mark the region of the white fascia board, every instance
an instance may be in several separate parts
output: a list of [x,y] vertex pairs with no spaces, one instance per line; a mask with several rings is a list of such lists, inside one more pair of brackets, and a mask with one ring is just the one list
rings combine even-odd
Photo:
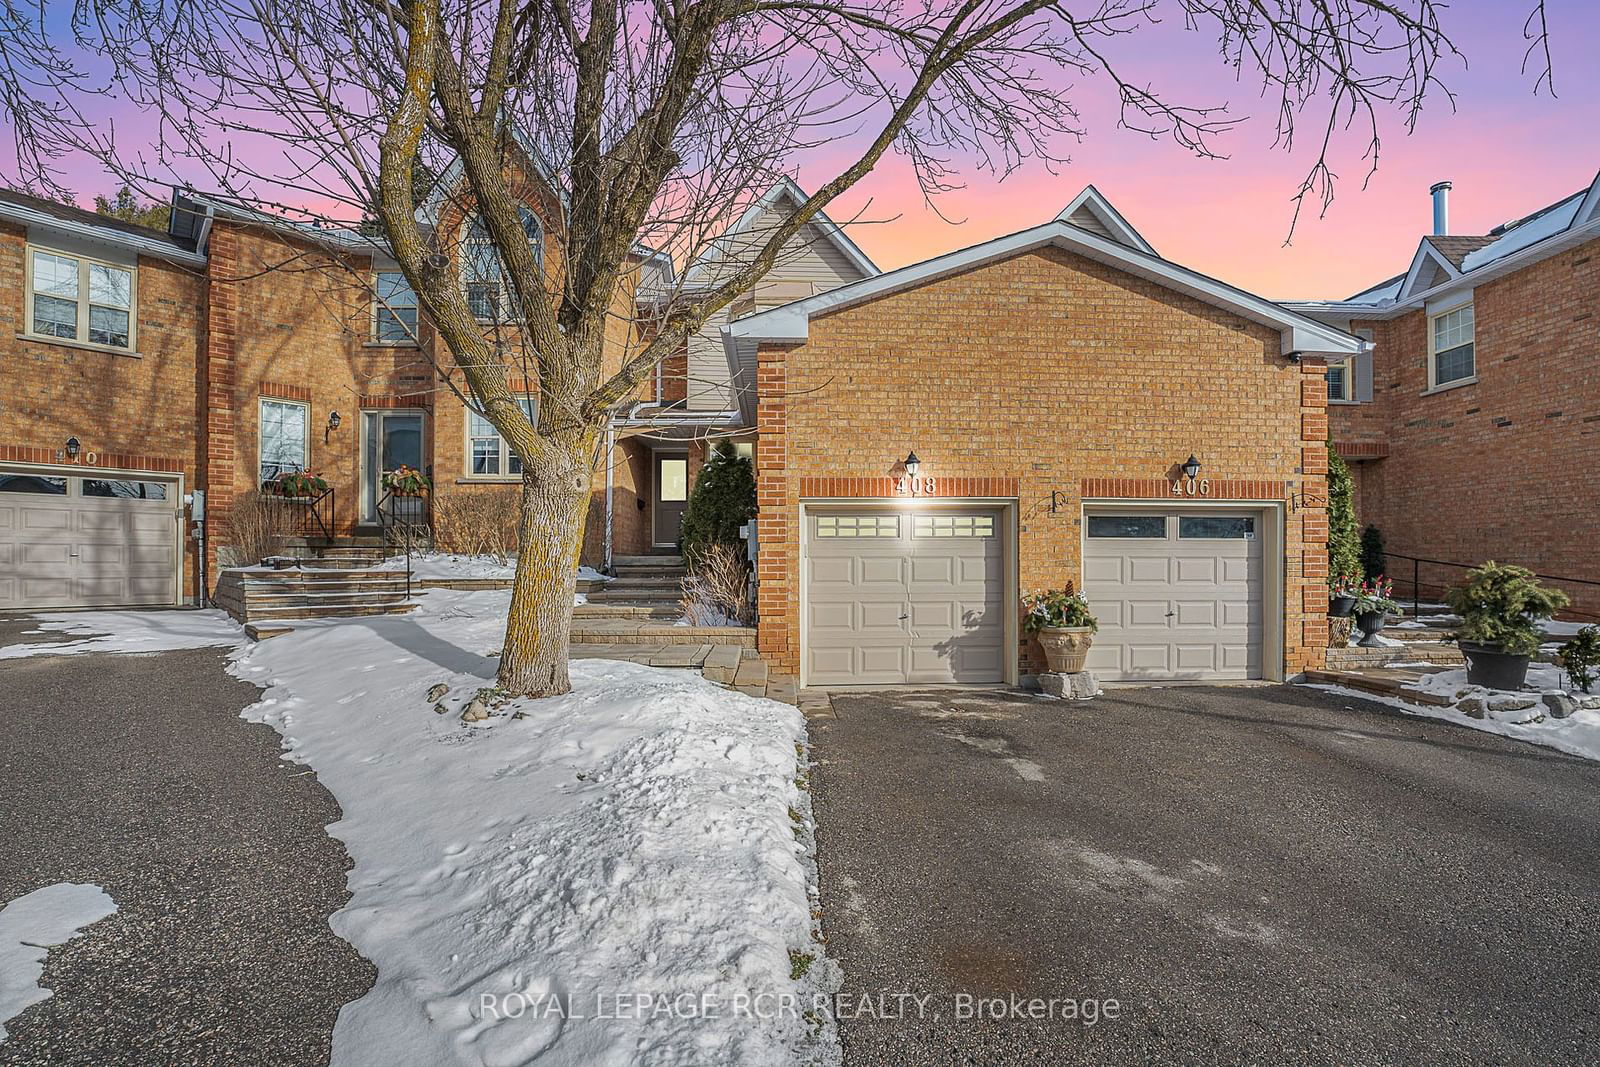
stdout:
[[1149,254],[1101,237],[1058,219],[1048,223],[733,321],[726,329],[733,338],[780,343],[805,342],[811,316],[844,308],[1047,245],[1059,246],[1281,331],[1283,352],[1342,355],[1360,352],[1361,340],[1275,303]]
[[1590,223],[1600,221],[1600,174],[1597,174],[1581,204],[1576,214],[1571,228],[1575,229]]
[[204,267],[206,263],[205,255],[184,250],[161,240],[63,218],[10,202],[0,201],[0,219],[19,224],[28,229],[30,236],[37,230],[67,235],[78,240],[125,250],[185,266]]
[[1397,302],[1404,302],[1417,293],[1422,271],[1430,263],[1439,266],[1445,273],[1448,280],[1453,281],[1461,276],[1461,272],[1424,237],[1420,242],[1397,298]]
[[1071,216],[1081,209],[1087,209],[1110,231],[1123,237],[1125,243],[1151,255],[1156,255],[1155,250],[1141,235],[1091,183],[1083,189],[1057,216],[1057,221],[1069,221]]

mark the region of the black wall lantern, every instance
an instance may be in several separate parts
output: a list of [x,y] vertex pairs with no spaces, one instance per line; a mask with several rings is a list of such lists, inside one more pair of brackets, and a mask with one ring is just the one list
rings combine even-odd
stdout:
[[324,437],[325,443],[327,443],[331,432],[338,429],[341,423],[341,415],[335,410],[330,412],[326,425]]
[[81,444],[75,436],[71,436],[65,444],[65,451],[68,458],[74,460],[79,456],[81,449]]
[[1181,469],[1186,479],[1191,481],[1197,478],[1201,465],[1195,455],[1191,454],[1189,458],[1182,464]]
[[915,452],[911,451],[903,462],[903,465],[907,476],[911,478],[916,478],[920,465],[920,461]]

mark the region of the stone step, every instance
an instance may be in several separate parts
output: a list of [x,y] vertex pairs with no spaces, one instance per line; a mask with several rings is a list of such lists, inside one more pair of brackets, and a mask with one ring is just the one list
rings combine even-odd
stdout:
[[592,601],[574,607],[573,618],[623,618],[652,619],[669,622],[676,621],[683,614],[677,606],[660,606]]
[[615,591],[608,589],[586,594],[588,602],[598,604],[627,604],[664,607],[679,604],[682,594],[677,592],[656,591],[638,592]]
[[333,578],[322,580],[308,578],[296,580],[247,580],[241,583],[241,587],[247,594],[330,593],[350,593],[404,591],[406,584],[403,576],[398,579]]
[[725,685],[732,684],[743,657],[743,646],[729,644],[717,644],[712,647],[703,664],[703,676],[709,680]]
[[645,555],[617,555],[612,558],[612,565],[619,569],[624,567],[641,566],[670,567],[682,567],[684,563],[683,557],[679,554],[649,554]]
[[570,640],[576,644],[611,645],[630,645],[725,644],[755,649],[756,631],[752,628],[730,627],[697,627],[668,625],[657,621],[632,619],[573,619]]
[[408,597],[404,588],[394,591],[353,593],[345,592],[265,594],[247,594],[244,600],[245,611],[252,616],[286,606],[303,607],[335,607],[369,605],[376,606],[408,602]]
[[382,535],[343,535],[331,538],[319,536],[293,536],[283,538],[281,543],[288,546],[319,548],[374,547],[384,547],[385,541]]
[[405,571],[374,567],[326,568],[292,567],[253,569],[240,572],[239,577],[243,582],[347,581],[368,580],[405,581]]
[[1354,670],[1312,670],[1305,672],[1305,680],[1309,683],[1335,685],[1400,699],[1415,704],[1441,707],[1453,705],[1453,701],[1449,696],[1422,692],[1406,688],[1406,684],[1416,677],[1400,671],[1373,673]]
[[335,606],[321,605],[310,607],[286,607],[270,609],[259,616],[252,614],[251,624],[257,625],[288,620],[305,620],[325,618],[341,618],[405,614],[414,611],[419,605],[415,602],[399,602],[401,603],[377,605],[365,604]]
[[765,660],[758,658],[741,658],[733,679],[733,686],[743,692],[758,690],[751,695],[764,695],[768,679],[769,668]]
[[1465,662],[1457,646],[1433,642],[1408,642],[1397,646],[1329,648],[1326,654],[1326,664],[1329,670],[1353,669],[1363,667],[1380,667],[1392,662],[1424,663],[1457,666]]

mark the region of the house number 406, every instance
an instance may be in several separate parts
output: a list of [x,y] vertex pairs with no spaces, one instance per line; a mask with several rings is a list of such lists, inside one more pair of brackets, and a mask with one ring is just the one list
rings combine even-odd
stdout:
[[1177,496],[1209,496],[1210,490],[1210,481],[1206,478],[1200,479],[1176,479],[1171,482],[1171,494]]

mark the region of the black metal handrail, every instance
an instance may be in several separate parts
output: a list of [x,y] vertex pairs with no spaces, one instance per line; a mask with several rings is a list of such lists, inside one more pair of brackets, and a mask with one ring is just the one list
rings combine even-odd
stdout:
[[[1412,564],[1411,586],[1414,618],[1420,614],[1420,577],[1422,565],[1446,567],[1469,571],[1482,564],[1466,564],[1384,551],[1384,557],[1407,561]],[[1535,573],[1534,577],[1541,580],[1600,587],[1600,580]],[[1568,608],[1567,613],[1587,618],[1600,618],[1597,614]],[[1446,587],[1438,586],[1441,591]]]
[[281,509],[296,509],[299,513],[293,529],[298,536],[309,537],[318,532],[324,538],[331,538],[335,527],[336,505],[335,490],[331,485],[316,495],[304,496],[292,496],[284,494],[275,482],[270,481],[262,485],[262,495],[273,507]]
[[[424,530],[428,528],[431,511],[431,496],[427,493],[396,494],[387,488],[377,502],[376,509],[386,545],[391,530],[398,530],[403,540],[406,559],[405,569],[406,599],[411,599],[411,573],[410,563],[413,552],[414,537],[419,527]],[[411,517],[401,517],[394,506],[394,500],[417,500],[421,502],[422,521],[418,523]]]

